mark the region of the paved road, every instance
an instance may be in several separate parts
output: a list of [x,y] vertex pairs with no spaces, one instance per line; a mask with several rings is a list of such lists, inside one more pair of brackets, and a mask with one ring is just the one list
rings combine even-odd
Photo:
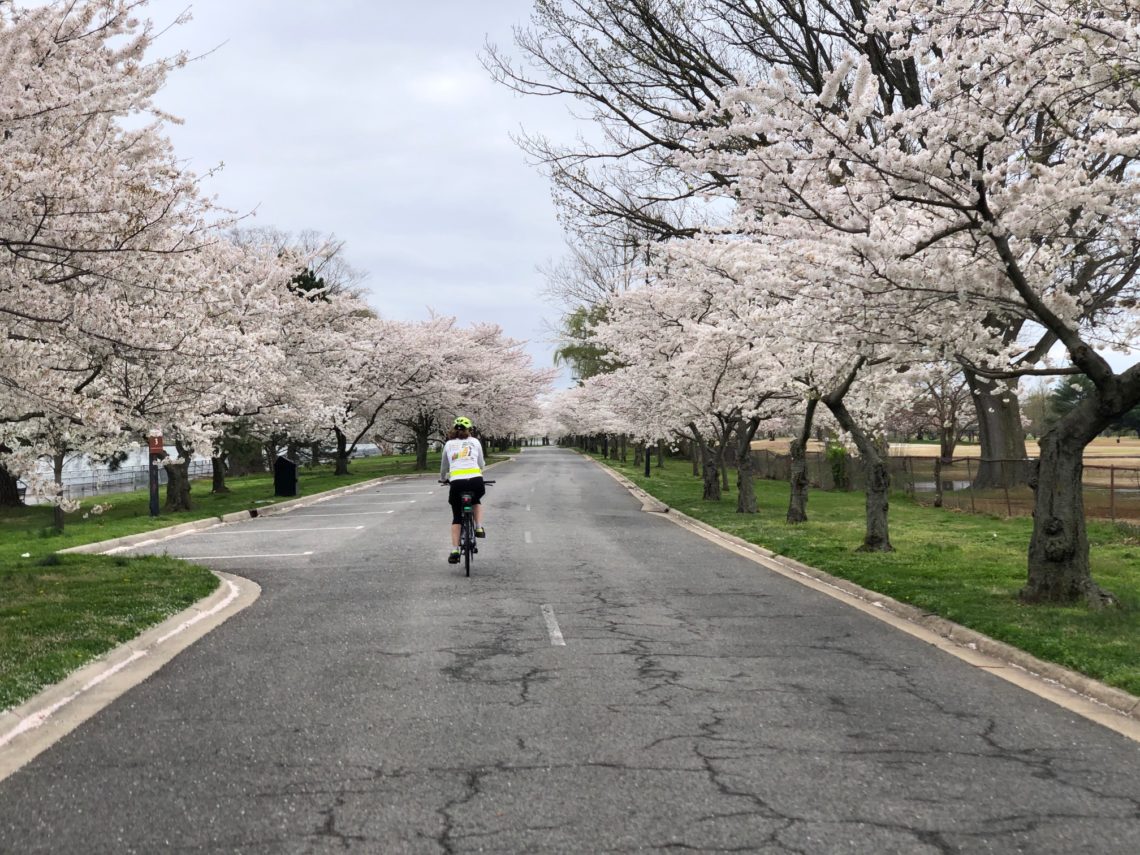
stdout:
[[818,593],[791,582],[651,514],[593,463],[558,449],[532,449],[493,470],[485,543],[469,580],[446,562],[446,497],[431,479],[393,482],[288,513],[171,540],[164,548],[258,581],[263,596],[0,785],[0,852],[625,852],[646,850],[913,853],[983,852],[1140,853],[1140,747]]

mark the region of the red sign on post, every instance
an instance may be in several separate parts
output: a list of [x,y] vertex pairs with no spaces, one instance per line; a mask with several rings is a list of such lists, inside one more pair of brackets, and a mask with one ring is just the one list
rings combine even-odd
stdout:
[[164,443],[161,433],[152,433],[148,435],[148,442],[149,452],[153,455],[159,455],[163,453],[164,449]]

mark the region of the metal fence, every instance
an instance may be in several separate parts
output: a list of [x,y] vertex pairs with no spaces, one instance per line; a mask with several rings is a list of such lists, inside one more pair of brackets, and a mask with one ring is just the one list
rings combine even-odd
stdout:
[[[930,457],[890,456],[889,460],[892,488],[906,493],[923,504],[934,505],[940,497],[943,507],[969,512],[1009,516],[1027,516],[1033,513],[1034,492],[1025,484],[1025,460],[981,460],[975,457],[955,458],[946,464]],[[1086,464],[1083,469],[1082,486],[1086,517],[1140,524],[1140,466]],[[862,490],[866,486],[863,470],[858,457],[830,459],[823,453],[809,452],[806,457],[809,480],[813,488],[825,490]],[[790,455],[755,449],[753,456],[756,476],[786,481],[790,476]]]
[[[130,492],[149,488],[149,467],[145,466],[122,467],[114,471],[106,470],[89,470],[81,474],[64,472],[62,480],[63,494],[66,499],[78,500],[96,495]],[[193,459],[189,466],[189,475],[192,480],[212,476],[212,461],[208,459]],[[163,467],[158,467],[159,484],[164,487],[168,480],[167,473]],[[29,505],[37,504],[39,500],[30,494],[25,498]]]

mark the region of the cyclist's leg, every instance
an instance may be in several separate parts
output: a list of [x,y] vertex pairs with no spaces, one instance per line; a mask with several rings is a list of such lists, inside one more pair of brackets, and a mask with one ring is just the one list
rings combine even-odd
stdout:
[[474,524],[475,528],[481,530],[483,527],[483,521],[484,511],[481,499],[485,496],[486,488],[482,478],[478,478],[475,490],[474,503]]
[[451,482],[449,490],[449,503],[452,513],[452,523],[450,527],[451,553],[449,557],[450,563],[458,563],[460,536],[460,530],[462,519],[462,507],[461,494],[457,487],[456,482]]

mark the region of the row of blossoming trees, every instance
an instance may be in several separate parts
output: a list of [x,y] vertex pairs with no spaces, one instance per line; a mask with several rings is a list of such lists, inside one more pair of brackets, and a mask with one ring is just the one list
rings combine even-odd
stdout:
[[[486,62],[499,79],[522,92],[570,95],[591,108],[602,132],[566,147],[531,139],[530,150],[548,166],[570,223],[590,240],[637,247],[641,267],[602,304],[591,309],[593,344],[613,368],[568,394],[557,408],[568,431],[625,433],[653,441],[684,434],[707,446],[746,445],[757,426],[774,417],[795,418],[793,454],[800,461],[815,413],[829,413],[856,446],[868,476],[865,550],[890,550],[882,423],[903,400],[909,374],[950,365],[968,377],[986,459],[1025,457],[1017,415],[1017,380],[1030,374],[1086,377],[1093,392],[1040,439],[1040,460],[1023,468],[1037,495],[1024,600],[1103,604],[1113,599],[1092,580],[1080,487],[1083,448],[1110,422],[1140,402],[1140,365],[1118,371],[1102,354],[1136,343],[1137,272],[1140,266],[1140,12],[1130,0],[754,0],[566,0],[538,5],[531,28],[515,35],[526,62],[519,66],[491,47]],[[790,520],[803,519],[806,481],[802,464],[794,470]]]
[[64,455],[81,452],[104,457],[144,442],[155,426],[180,453],[167,462],[175,508],[190,501],[185,469],[191,453],[220,455],[234,430],[280,442],[334,444],[340,472],[358,442],[376,437],[415,445],[422,455],[460,407],[488,433],[508,435],[522,430],[550,376],[533,368],[521,342],[508,339],[496,325],[459,328],[448,317],[407,324],[379,318],[351,288],[332,287],[312,271],[329,258],[328,249],[284,245],[266,232],[235,229],[235,219],[201,194],[196,177],[175,157],[153,100],[167,77],[187,57],[153,59],[152,25],[136,17],[143,4],[134,0],[70,0],[28,8],[0,5],[0,430],[0,499],[14,500],[17,476],[61,505],[58,486],[35,478],[37,460],[54,459],[57,482]]

